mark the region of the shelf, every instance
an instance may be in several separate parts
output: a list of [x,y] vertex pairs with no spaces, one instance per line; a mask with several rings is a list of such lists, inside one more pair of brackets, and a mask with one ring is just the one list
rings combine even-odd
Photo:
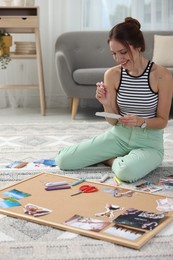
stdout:
[[3,6],[5,7],[0,7],[0,16],[37,16],[38,14],[38,8],[36,7],[16,7],[18,6],[11,7],[7,7]]
[[18,29],[19,33],[21,31],[26,32],[27,29],[32,32],[34,28],[38,27],[38,21],[36,17],[15,17],[11,16],[3,17],[1,15],[0,20],[0,26],[1,28],[5,28],[8,32],[15,32],[15,28]]
[[35,34],[36,54],[20,54],[13,52],[10,53],[11,60],[12,59],[36,59],[37,63],[38,77],[38,85],[33,85],[29,84],[23,85],[24,84],[8,85],[0,85],[0,89],[36,89],[36,87],[39,91],[40,99],[41,114],[45,116],[46,104],[45,96],[44,81],[43,75],[42,60],[40,39],[39,22],[39,18],[38,7],[0,7],[0,30],[4,30],[12,34],[17,34],[15,33],[21,34],[25,34],[30,33]]
[[18,54],[14,52],[11,52],[10,55],[11,59],[36,59],[37,57],[37,55],[35,54]]

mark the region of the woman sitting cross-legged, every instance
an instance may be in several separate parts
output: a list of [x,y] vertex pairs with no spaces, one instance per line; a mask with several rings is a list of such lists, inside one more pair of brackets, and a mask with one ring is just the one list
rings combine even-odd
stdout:
[[145,58],[143,54],[145,50],[145,43],[143,35],[140,29],[140,25],[139,21],[128,16],[124,22],[118,24],[111,29],[108,36],[108,42],[113,58],[119,64],[105,71],[104,79],[104,83],[97,82],[96,98],[103,106],[105,112],[114,113],[122,116],[118,119],[105,118],[112,125],[111,129],[93,138],[81,142],[65,148],[58,152],[56,159],[58,166],[63,170],[75,170],[98,163],[103,162],[111,167],[116,177],[123,181],[130,182],[134,182],[148,174],[160,165],[163,159],[164,154],[163,139],[163,131],[168,122],[173,92],[173,83],[172,74],[165,68]]

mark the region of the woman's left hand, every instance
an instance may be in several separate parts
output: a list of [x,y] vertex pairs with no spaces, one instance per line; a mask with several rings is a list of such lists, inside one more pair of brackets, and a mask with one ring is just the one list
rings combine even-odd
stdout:
[[141,126],[144,120],[143,118],[135,115],[128,114],[128,115],[123,116],[118,120],[122,125],[132,127]]

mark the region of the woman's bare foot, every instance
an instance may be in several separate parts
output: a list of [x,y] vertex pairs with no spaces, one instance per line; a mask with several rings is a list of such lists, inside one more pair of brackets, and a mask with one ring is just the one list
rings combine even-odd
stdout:
[[109,159],[103,162],[104,164],[111,167],[113,163],[113,161],[116,159],[114,158],[110,159]]

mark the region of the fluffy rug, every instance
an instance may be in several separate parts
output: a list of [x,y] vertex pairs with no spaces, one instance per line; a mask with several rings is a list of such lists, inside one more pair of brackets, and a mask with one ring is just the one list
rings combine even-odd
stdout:
[[[20,260],[27,259],[48,260],[74,260],[85,259],[83,260],[104,259],[108,260],[115,259],[123,259],[168,260],[173,258],[173,227],[172,223],[139,250],[135,250],[98,240],[71,233],[45,226],[40,225],[22,220],[0,215],[0,259],[5,260],[8,258],[11,260],[15,259]],[[36,124],[38,123],[22,124],[1,124],[0,127],[0,187],[4,187],[42,171],[47,171],[77,177],[81,177],[87,175],[89,179],[97,181],[106,173],[111,177],[107,182],[111,184],[113,175],[109,167],[98,165],[94,167],[89,167],[73,172],[66,172],[60,171],[58,167],[48,168],[49,167],[29,169],[25,168],[19,169],[11,169],[5,168],[5,165],[17,160],[30,162],[41,159],[53,159],[59,149],[66,146],[94,136],[107,130],[110,126],[104,121],[89,122],[83,121],[70,121],[68,122],[46,123]],[[168,125],[165,130],[164,139],[165,151],[165,155],[163,163],[160,167],[147,176],[144,180],[151,181],[157,181],[161,177],[173,174],[173,121],[170,120]],[[161,191],[160,193],[169,196],[173,196],[173,191]],[[122,184],[132,188],[134,184]]]

